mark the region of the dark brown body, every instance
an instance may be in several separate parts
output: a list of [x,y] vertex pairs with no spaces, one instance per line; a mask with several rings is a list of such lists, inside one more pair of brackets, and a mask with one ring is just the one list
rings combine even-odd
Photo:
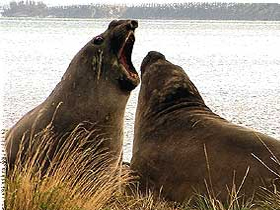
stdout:
[[142,82],[139,95],[135,126],[135,134],[131,167],[140,175],[140,189],[145,192],[147,188],[158,192],[162,189],[162,195],[169,199],[181,202],[188,198],[195,192],[208,194],[205,183],[206,181],[212,195],[212,190],[219,199],[226,201],[229,194],[227,189],[231,190],[234,182],[237,189],[241,184],[248,168],[249,172],[240,193],[250,196],[261,186],[265,184],[269,185],[276,176],[267,169],[254,156],[256,156],[273,169],[278,165],[271,159],[272,155],[263,144],[270,148],[274,155],[280,157],[280,142],[273,138],[244,127],[233,124],[213,113],[206,105],[195,87],[181,68],[165,60],[164,56],[156,52],[150,52],[143,62],[141,71]]
[[[137,25],[137,21],[131,20],[124,20],[120,21],[113,21],[105,32],[89,41],[77,54],[73,59],[62,79],[45,101],[24,116],[8,131],[6,138],[6,147],[9,166],[14,164],[21,140],[24,134],[26,139],[22,142],[26,148],[29,144],[30,134],[35,134],[43,130],[47,125],[51,124],[54,134],[59,137],[72,131],[79,123],[86,121],[96,124],[94,128],[106,138],[111,139],[102,145],[118,159],[121,153],[123,136],[123,124],[125,108],[131,90],[135,88],[139,82],[137,73],[133,72],[134,78],[129,74],[120,61],[120,56],[122,56],[128,35],[132,35]],[[53,143],[55,148],[57,143]],[[54,115],[56,109],[56,114]]]

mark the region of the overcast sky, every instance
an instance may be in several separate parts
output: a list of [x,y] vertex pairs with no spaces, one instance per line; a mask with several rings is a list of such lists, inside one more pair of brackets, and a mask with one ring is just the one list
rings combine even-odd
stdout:
[[[127,4],[152,3],[150,2],[161,3],[170,3],[177,2],[175,3],[194,2],[216,2],[218,1],[216,0],[33,0],[37,2],[42,1],[48,5],[63,5],[82,4],[101,3],[120,4],[126,3]],[[268,3],[280,3],[280,0],[229,0],[231,1],[223,0],[225,1],[221,0],[217,2],[242,2]],[[0,5],[7,4],[13,0],[0,0]],[[21,1],[19,0],[15,0],[16,2]]]

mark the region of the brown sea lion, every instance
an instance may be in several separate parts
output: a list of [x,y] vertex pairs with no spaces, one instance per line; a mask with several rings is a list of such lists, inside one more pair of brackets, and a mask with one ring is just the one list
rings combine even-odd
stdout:
[[[271,181],[277,177],[264,166],[261,161],[273,170],[278,164],[271,159],[273,153],[276,157],[280,155],[280,142],[273,138],[250,129],[233,124],[214,113],[207,107],[197,89],[182,68],[173,64],[165,59],[164,55],[157,52],[150,52],[143,61],[141,67],[141,76],[142,80],[139,94],[134,133],[133,154],[131,165],[131,169],[137,172],[140,177],[140,189],[144,192],[148,189],[159,192],[168,199],[181,202],[197,192],[208,195],[215,196],[225,202],[229,194],[228,190],[232,190],[234,182],[238,192],[238,186],[243,185],[239,194],[251,195],[262,185]],[[242,185],[244,176],[246,180]]]
[[[29,139],[30,133],[37,133],[41,131],[52,121],[53,131],[58,137],[72,131],[80,122],[86,121],[96,123],[95,129],[111,140],[104,141],[104,147],[118,158],[121,152],[123,137],[123,125],[125,108],[131,91],[139,84],[140,80],[131,60],[132,51],[135,40],[134,32],[138,25],[137,20],[115,20],[110,23],[108,29],[103,33],[95,37],[90,41],[76,54],[62,78],[55,88],[45,101],[22,117],[9,131],[6,136],[6,147],[8,163],[11,167],[14,164],[21,140],[23,135],[25,135],[24,146],[27,147]],[[54,113],[57,108],[55,116]]]

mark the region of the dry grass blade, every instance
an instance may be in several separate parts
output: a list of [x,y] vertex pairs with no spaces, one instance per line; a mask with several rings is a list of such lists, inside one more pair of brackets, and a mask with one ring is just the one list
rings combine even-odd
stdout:
[[[55,209],[81,209],[85,210],[94,209],[102,209],[119,190],[120,186],[128,182],[130,178],[127,172],[120,174],[120,164],[112,164],[113,160],[109,159],[108,152],[100,150],[99,146],[105,139],[97,139],[93,131],[89,131],[84,128],[84,124],[79,124],[67,138],[61,138],[60,141],[64,141],[56,152],[46,172],[44,166],[49,160],[48,154],[52,151],[52,142],[56,140],[49,126],[42,132],[38,134],[33,138],[39,138],[40,142],[36,147],[35,153],[30,147],[26,154],[29,154],[24,162],[18,160],[17,166],[14,170],[10,171],[6,181],[5,208],[8,210],[22,209],[20,210]],[[89,147],[88,142],[92,142]]]
[[208,156],[207,151],[206,145],[204,143],[204,154],[205,156],[208,175],[208,177],[210,185],[209,186],[206,179],[204,179],[204,181],[207,193],[207,196],[202,195],[198,195],[194,198],[195,202],[195,209],[208,210],[232,210],[251,209],[253,206],[251,202],[253,201],[249,199],[248,200],[247,204],[244,200],[244,196],[239,196],[241,190],[249,173],[250,167],[247,167],[247,169],[243,178],[240,185],[239,185],[238,189],[236,188],[235,179],[236,174],[234,170],[232,187],[233,188],[229,189],[228,188],[229,196],[227,204],[222,203],[217,197],[214,190],[212,180],[210,168],[210,164]]

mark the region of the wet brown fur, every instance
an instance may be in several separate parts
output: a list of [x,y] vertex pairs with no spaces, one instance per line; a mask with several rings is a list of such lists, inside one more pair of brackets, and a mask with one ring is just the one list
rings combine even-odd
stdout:
[[[102,145],[118,159],[121,153],[123,137],[123,124],[125,108],[131,90],[135,88],[139,82],[139,77],[131,81],[127,76],[127,72],[124,71],[120,65],[117,54],[127,35],[130,31],[135,29],[137,25],[131,26],[131,20],[122,20],[118,21],[112,21],[106,31],[100,35],[105,40],[100,44],[95,44],[94,38],[90,41],[76,54],[62,78],[50,95],[45,101],[22,117],[9,131],[6,136],[6,147],[8,164],[12,168],[19,150],[19,145],[23,142],[24,147],[31,146],[29,143],[36,133],[42,131],[50,122],[54,133],[58,138],[70,132],[80,123],[86,121],[96,124],[95,129],[106,138],[110,138]],[[55,148],[59,141],[53,143]],[[138,24],[135,20],[133,24]],[[25,136],[24,140],[21,139]]]
[[[271,160],[272,155],[264,145],[270,149],[276,157],[280,157],[280,142],[273,138],[253,130],[236,125],[218,116],[207,107],[196,88],[182,68],[167,61],[164,56],[156,52],[150,52],[141,65],[142,81],[138,101],[135,124],[135,131],[131,169],[136,171],[140,177],[140,188],[144,193],[148,188],[168,199],[181,202],[188,198],[196,192],[214,195],[223,201],[227,200],[229,193],[235,182],[236,188],[240,186],[248,168],[249,172],[239,195],[245,194],[249,197],[263,185],[271,186],[271,181],[278,177],[272,173],[258,160],[254,156],[258,157],[272,169],[280,165]],[[205,183],[207,183],[208,191]]]

